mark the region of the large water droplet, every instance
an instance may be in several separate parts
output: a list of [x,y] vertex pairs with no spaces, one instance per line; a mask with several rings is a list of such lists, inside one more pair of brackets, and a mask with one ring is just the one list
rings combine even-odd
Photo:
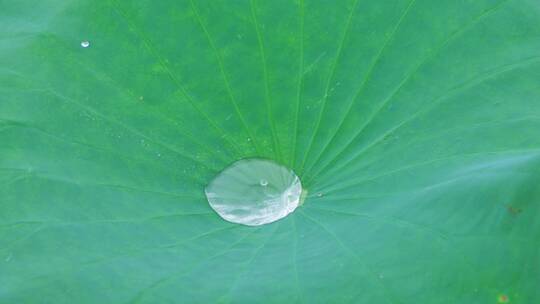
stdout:
[[286,216],[297,208],[300,202],[302,192],[302,188],[300,180],[293,171],[272,161],[260,159],[244,159],[234,163],[218,174],[205,189],[206,196],[211,207],[224,219],[230,222],[253,226],[262,225],[276,221]]

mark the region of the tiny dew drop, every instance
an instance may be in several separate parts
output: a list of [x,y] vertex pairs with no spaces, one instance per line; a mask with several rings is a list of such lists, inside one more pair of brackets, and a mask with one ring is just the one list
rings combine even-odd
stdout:
[[81,46],[84,48],[86,48],[90,46],[90,42],[86,40],[81,42]]
[[234,163],[218,174],[205,188],[205,193],[210,206],[224,219],[231,222],[251,226],[256,226],[270,223],[285,217],[296,209],[300,203],[302,191],[301,181],[292,170],[269,160],[259,159],[244,159]]

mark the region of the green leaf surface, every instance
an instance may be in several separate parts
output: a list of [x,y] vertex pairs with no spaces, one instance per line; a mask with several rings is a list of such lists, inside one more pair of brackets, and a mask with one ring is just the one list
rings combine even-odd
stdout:
[[[540,303],[540,2],[536,0],[318,0],[227,1],[195,0],[129,1],[119,0],[0,0],[0,303],[506,303]],[[304,203],[286,218],[265,226],[251,227],[224,222],[205,200],[204,187],[223,169],[240,158],[266,158],[288,166],[298,174],[308,195]]]

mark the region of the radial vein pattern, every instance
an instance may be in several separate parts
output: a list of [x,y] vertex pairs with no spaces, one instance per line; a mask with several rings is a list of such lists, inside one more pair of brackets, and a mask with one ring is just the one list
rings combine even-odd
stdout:
[[[540,204],[540,4],[534,0],[429,1],[425,0],[364,0],[118,1],[21,1],[0,4],[0,243],[0,302],[11,303],[452,303],[534,303],[540,301],[537,283],[540,279]],[[266,158],[290,167],[301,177],[306,199],[296,211],[274,223],[256,228],[224,222],[208,205],[203,189],[222,169],[243,158]]]

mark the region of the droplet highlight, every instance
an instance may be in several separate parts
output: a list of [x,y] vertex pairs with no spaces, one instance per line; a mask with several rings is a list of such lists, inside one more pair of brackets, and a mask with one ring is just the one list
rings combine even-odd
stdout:
[[85,40],[86,41],[82,41],[81,44],[81,46],[84,48],[86,48],[90,46],[90,42]]
[[210,206],[224,219],[230,222],[251,226],[256,226],[270,223],[285,217],[296,209],[300,203],[302,191],[301,181],[291,169],[269,160],[261,159],[244,159],[234,163],[218,174],[205,188],[205,193]]

